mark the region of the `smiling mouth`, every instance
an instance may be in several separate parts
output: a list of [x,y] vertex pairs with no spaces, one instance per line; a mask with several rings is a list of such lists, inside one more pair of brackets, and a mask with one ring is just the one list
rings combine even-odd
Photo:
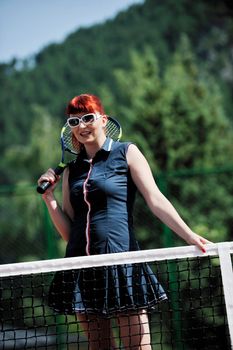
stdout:
[[91,134],[91,131],[84,131],[86,132],[82,132],[81,131],[80,136],[86,137],[84,136],[87,136]]

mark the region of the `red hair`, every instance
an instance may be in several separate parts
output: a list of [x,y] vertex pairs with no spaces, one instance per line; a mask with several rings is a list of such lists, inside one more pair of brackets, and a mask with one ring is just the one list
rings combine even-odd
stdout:
[[85,113],[92,113],[99,112],[101,115],[105,114],[103,106],[100,100],[97,96],[90,94],[82,94],[78,96],[75,96],[68,104],[66,110],[66,114],[68,115],[72,114]]

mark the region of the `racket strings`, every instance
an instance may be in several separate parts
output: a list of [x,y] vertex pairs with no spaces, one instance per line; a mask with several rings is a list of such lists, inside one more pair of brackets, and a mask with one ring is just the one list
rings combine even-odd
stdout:
[[66,124],[63,133],[63,138],[65,149],[65,150],[70,152],[76,154],[80,153],[81,147],[81,145],[72,133],[71,129],[69,128],[68,124]]
[[107,124],[106,127],[106,136],[110,137],[111,138],[115,141],[119,140],[121,136],[121,129],[119,125],[113,121],[114,120],[109,119]]

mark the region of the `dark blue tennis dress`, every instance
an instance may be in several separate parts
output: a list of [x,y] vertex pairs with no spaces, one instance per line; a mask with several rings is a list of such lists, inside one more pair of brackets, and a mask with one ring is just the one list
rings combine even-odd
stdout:
[[[132,214],[136,191],[136,187],[132,180],[126,158],[126,153],[130,143],[122,142],[115,142],[108,137],[103,146],[96,154],[92,161],[88,160],[84,150],[78,156],[75,162],[70,164],[69,175],[70,199],[74,212],[74,219],[72,225],[70,237],[66,251],[66,257],[133,251],[140,250],[133,231],[133,218]],[[93,268],[69,272],[57,272],[50,288],[49,303],[56,311],[64,313],[83,312],[93,312],[107,316],[121,311],[143,309],[153,309],[159,301],[167,298],[165,293],[148,264],[142,263],[138,264],[132,264]]]

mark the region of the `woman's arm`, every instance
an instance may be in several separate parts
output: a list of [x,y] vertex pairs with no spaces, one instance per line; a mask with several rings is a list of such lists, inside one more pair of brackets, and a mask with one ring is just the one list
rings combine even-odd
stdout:
[[63,177],[62,189],[63,195],[63,208],[61,208],[54,195],[54,190],[56,186],[60,179],[60,177],[57,177],[54,172],[53,169],[49,169],[46,173],[42,175],[38,181],[39,183],[45,180],[49,181],[54,184],[42,195],[42,197],[48,209],[51,218],[53,223],[57,230],[64,240],[68,241],[69,239],[70,230],[71,222],[73,218],[73,211],[69,199],[68,175],[68,169],[65,169]]
[[165,224],[188,243],[196,245],[204,252],[205,252],[204,244],[211,242],[202,237],[192,231],[182,219],[177,212],[173,206],[165,196],[161,193],[156,184],[154,179],[149,165],[147,161],[143,155],[135,145],[131,144],[128,149],[127,156],[127,160],[130,170],[132,178],[135,184],[145,199],[147,204],[153,213],[155,215]]

